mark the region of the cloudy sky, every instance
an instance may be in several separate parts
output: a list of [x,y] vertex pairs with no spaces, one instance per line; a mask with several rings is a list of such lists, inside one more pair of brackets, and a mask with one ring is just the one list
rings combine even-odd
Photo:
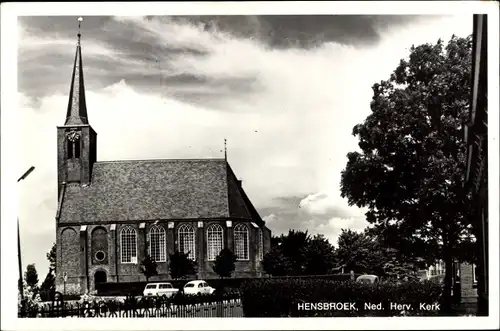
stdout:
[[[388,77],[412,45],[449,39],[453,35],[466,36],[472,32],[472,16],[283,16],[85,17],[82,26],[82,50],[89,122],[98,134],[98,160],[223,157],[224,138],[227,138],[228,160],[250,198],[275,235],[295,229],[324,234],[334,244],[341,228],[362,229],[366,226],[363,211],[348,205],[339,195],[340,173],[346,163],[346,154],[357,148],[356,138],[351,136],[352,127],[370,114],[371,85]],[[24,265],[35,262],[42,281],[48,266],[45,255],[55,239],[55,215],[57,207],[56,154],[56,126],[64,124],[77,32],[77,16],[20,17],[18,21],[18,152],[18,164],[27,169],[33,164],[37,169],[22,183],[19,211]]]

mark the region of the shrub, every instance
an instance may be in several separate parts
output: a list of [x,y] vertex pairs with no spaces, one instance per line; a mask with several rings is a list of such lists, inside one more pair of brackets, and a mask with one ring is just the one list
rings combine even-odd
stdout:
[[[258,281],[245,283],[242,288],[241,296],[245,317],[293,317],[316,316],[326,317],[343,316],[401,316],[403,312],[390,309],[390,304],[411,304],[412,310],[405,311],[404,315],[436,315],[439,311],[424,311],[419,309],[420,303],[434,304],[439,300],[440,287],[430,282],[407,282],[399,284],[389,283],[381,283],[369,285],[348,281],[335,281],[320,279],[267,279]],[[327,303],[342,303],[353,304],[356,310],[346,310],[324,309],[309,310],[299,309],[299,304],[307,304]],[[365,303],[381,304],[382,310],[371,310],[365,309]]]

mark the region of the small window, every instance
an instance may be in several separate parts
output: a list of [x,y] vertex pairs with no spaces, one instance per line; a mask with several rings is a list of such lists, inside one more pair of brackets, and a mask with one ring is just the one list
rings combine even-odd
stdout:
[[105,258],[105,253],[102,251],[98,251],[97,253],[96,251],[95,257],[97,261],[103,261]]
[[198,286],[198,288],[202,288],[203,286],[204,285],[200,283]]
[[170,284],[160,284],[159,287],[159,289],[168,289],[172,288],[172,285]]
[[156,289],[157,285],[155,284],[150,284],[152,285],[147,285],[146,289]]
[[190,288],[194,287],[194,284],[190,283],[191,284],[187,284],[186,283],[185,288]]

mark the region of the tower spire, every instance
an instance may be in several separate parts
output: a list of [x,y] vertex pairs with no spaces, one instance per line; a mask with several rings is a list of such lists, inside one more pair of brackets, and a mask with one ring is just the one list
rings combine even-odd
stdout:
[[83,17],[78,17],[78,24],[77,45],[72,76],[67,113],[66,118],[65,125],[79,125],[88,124],[88,119],[86,105],[84,82],[81,48],[80,42],[81,36],[80,30]]

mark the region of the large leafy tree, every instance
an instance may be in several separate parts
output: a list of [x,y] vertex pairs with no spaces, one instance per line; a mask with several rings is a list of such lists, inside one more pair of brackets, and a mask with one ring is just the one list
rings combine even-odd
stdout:
[[357,273],[372,273],[380,275],[382,274],[385,260],[384,254],[375,238],[368,236],[366,233],[343,229],[338,239],[338,246],[336,252],[336,257],[339,264],[343,266],[345,270]]
[[264,270],[268,275],[277,276],[285,276],[290,274],[291,268],[290,266],[291,264],[287,257],[283,253],[280,248],[276,246],[272,246],[270,253],[265,254],[261,263]]
[[310,239],[306,251],[306,258],[305,275],[322,275],[331,273],[336,264],[335,253],[335,249],[333,245],[321,234],[317,234]]
[[289,233],[286,235],[282,235],[275,240],[275,243],[279,246],[280,250],[289,263],[289,275],[303,275],[305,271],[307,259],[307,247],[310,241],[310,236],[306,230],[305,232],[298,230],[289,230]]
[[[467,238],[469,230],[465,208],[463,186],[466,150],[463,141],[463,127],[467,114],[470,95],[470,81],[472,37],[460,38],[453,36],[446,46],[441,40],[434,44],[426,44],[411,48],[409,58],[402,60],[389,79],[373,85],[372,112],[363,123],[353,127],[353,135],[358,137],[361,151],[349,153],[346,168],[342,173],[341,192],[343,197],[347,197],[350,204],[368,208],[367,220],[375,226],[383,227],[384,231],[396,233],[402,238],[418,237],[420,246],[438,248],[438,255],[446,262],[445,293],[445,307],[449,307],[453,257],[459,255],[461,239]],[[408,245],[405,250],[411,250],[414,243],[408,240],[393,245]]]
[[331,273],[335,265],[335,251],[333,246],[323,235],[319,234],[311,237],[307,231],[295,230],[289,230],[288,234],[282,234],[279,236],[271,238],[271,251],[264,256],[262,263],[265,272],[270,275],[277,276],[316,275]]

